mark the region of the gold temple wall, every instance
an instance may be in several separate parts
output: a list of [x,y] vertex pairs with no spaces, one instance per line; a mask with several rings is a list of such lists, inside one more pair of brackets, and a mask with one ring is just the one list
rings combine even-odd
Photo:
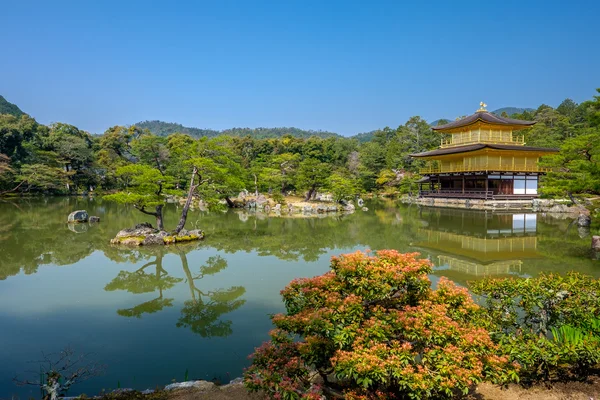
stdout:
[[454,133],[451,134],[451,138],[447,140],[442,140],[441,145],[442,148],[477,143],[509,144],[516,145],[524,145],[524,137],[520,135],[518,136],[513,134],[513,130],[476,128],[465,131]]
[[487,152],[483,154],[474,152],[473,154],[449,156],[442,157],[438,160],[429,161],[427,166],[419,171],[422,173],[442,173],[463,172],[486,171],[525,172],[546,172],[550,169],[538,166],[539,154],[528,155],[506,152],[502,153],[498,152]]

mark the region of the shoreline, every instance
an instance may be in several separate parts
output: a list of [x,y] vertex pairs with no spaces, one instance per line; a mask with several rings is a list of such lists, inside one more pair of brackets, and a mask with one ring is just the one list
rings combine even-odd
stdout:
[[[142,391],[125,388],[117,389],[103,395],[87,397],[83,394],[78,396],[62,397],[63,400],[74,400],[83,398],[105,400],[138,400],[142,399],[153,400],[259,400],[268,399],[266,395],[259,393],[250,393],[243,384],[242,378],[236,378],[224,385],[218,385],[212,382],[202,380],[178,382],[167,385],[159,390],[149,389]],[[539,383],[529,386],[517,384],[511,384],[505,387],[483,382],[473,387],[463,399],[468,400],[560,400],[564,399],[581,400],[597,399],[600,394],[600,376],[593,376],[584,381],[573,380],[569,381],[561,381],[546,383]]]

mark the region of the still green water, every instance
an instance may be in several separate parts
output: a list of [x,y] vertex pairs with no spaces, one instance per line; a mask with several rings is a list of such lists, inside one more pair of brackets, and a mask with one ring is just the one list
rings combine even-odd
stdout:
[[[563,273],[572,270],[600,277],[600,265],[591,259],[589,233],[571,224],[571,220],[533,214],[515,214],[427,208],[371,201],[368,211],[341,216],[320,218],[271,218],[239,210],[224,212],[191,211],[186,228],[203,228],[207,239],[196,244],[156,248],[127,248],[111,246],[108,241],[121,229],[149,219],[132,208],[85,197],[0,201],[0,373],[0,397],[39,395],[39,391],[14,386],[13,376],[38,368],[32,361],[41,359],[41,352],[56,352],[68,346],[107,366],[105,374],[73,387],[70,394],[93,393],[119,386],[146,389],[185,379],[201,379],[226,381],[241,375],[249,354],[266,339],[271,326],[268,314],[284,311],[278,292],[293,278],[318,275],[327,271],[330,256],[360,249],[394,249],[419,252],[435,264],[433,282],[445,275],[461,284],[486,276],[535,276],[544,270]],[[65,223],[68,212],[82,208],[101,218],[100,224],[69,226]],[[166,228],[176,225],[179,210],[172,204],[165,210]]]

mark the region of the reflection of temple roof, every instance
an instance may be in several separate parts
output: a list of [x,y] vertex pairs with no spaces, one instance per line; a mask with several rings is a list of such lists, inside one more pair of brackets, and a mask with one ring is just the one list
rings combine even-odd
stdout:
[[446,265],[450,270],[471,275],[479,276],[496,275],[508,275],[516,273],[520,274],[523,262],[520,260],[513,260],[499,261],[488,264],[482,264],[444,255],[438,255],[439,266]]
[[420,229],[419,233],[422,237],[425,236],[419,243],[415,243],[416,246],[439,251],[444,253],[466,258],[481,263],[490,263],[498,261],[517,260],[533,258],[540,258],[537,249],[537,237],[533,236],[502,237],[496,238],[481,238],[445,232],[441,232],[428,229]]
[[510,127],[514,130],[523,129],[531,126],[535,124],[535,121],[527,121],[501,117],[486,111],[479,111],[469,116],[440,126],[432,127],[434,131],[443,131],[470,126],[476,124],[497,125]]

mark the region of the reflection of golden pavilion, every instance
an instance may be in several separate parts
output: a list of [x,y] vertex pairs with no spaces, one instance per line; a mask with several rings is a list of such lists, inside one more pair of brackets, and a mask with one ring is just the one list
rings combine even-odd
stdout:
[[437,256],[437,266],[441,269],[446,269],[477,276],[521,273],[522,259],[538,258],[536,230],[537,226],[537,214],[489,214],[455,210],[443,210],[447,212],[436,211],[430,214],[426,221],[427,227],[419,229],[420,242],[415,245],[442,253]]

